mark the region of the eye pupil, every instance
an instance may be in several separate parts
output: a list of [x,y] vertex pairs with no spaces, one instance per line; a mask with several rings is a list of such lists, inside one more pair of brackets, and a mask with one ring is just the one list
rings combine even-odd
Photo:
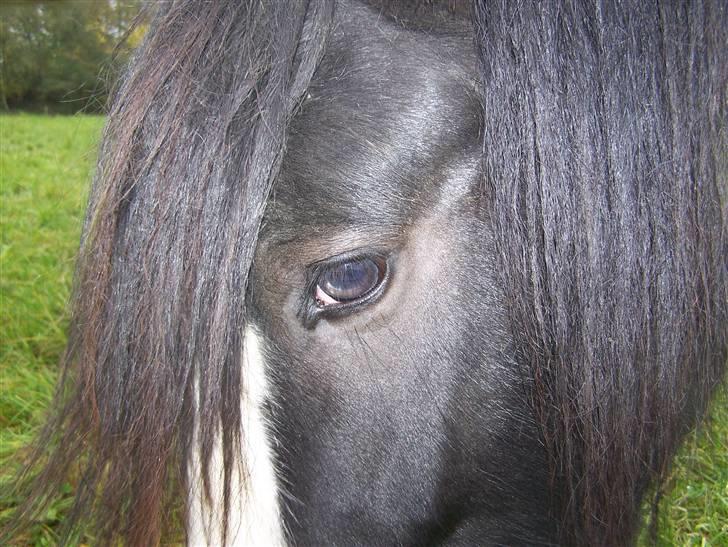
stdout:
[[[356,300],[364,296],[377,286],[381,279],[383,271],[379,264],[370,258],[361,258],[340,263],[324,271],[319,278],[317,288],[336,303],[349,302]],[[324,303],[331,303],[327,299]]]

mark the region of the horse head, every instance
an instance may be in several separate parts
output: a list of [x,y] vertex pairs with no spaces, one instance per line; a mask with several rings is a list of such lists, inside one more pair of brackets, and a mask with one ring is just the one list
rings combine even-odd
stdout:
[[32,501],[62,482],[71,461],[83,463],[71,533],[89,510],[99,539],[144,545],[161,541],[167,511],[178,505],[190,544],[316,545],[525,544],[623,545],[636,539],[644,495],[663,478],[682,437],[700,420],[726,364],[725,246],[720,187],[725,181],[725,7],[718,2],[650,3],[426,2],[186,2],[159,2],[149,33],[118,88],[109,117],[82,241],[68,350],[56,408],[35,457],[46,465],[29,492]]

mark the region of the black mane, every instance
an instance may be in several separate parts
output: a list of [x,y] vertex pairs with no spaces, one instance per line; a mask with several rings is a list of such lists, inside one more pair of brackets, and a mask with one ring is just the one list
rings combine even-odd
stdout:
[[726,62],[720,44],[724,42],[728,10],[719,3],[628,4],[568,2],[558,6],[535,3],[479,3],[476,18],[479,50],[483,60],[485,129],[484,158],[486,191],[491,201],[514,330],[521,336],[520,358],[530,365],[536,385],[534,403],[553,462],[555,484],[567,486],[561,491],[564,521],[575,544],[627,544],[638,523],[640,501],[649,483],[663,476],[679,441],[701,416],[724,371],[726,360],[726,249],[719,191],[726,185],[725,148]]

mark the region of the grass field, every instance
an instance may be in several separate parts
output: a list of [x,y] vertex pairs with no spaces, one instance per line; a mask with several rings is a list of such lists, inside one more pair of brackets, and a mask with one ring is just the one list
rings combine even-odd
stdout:
[[[0,383],[0,472],[5,477],[15,472],[19,464],[17,450],[28,442],[42,421],[43,411],[51,397],[58,359],[64,345],[65,307],[70,287],[74,256],[78,243],[86,193],[103,119],[99,117],[49,117],[20,115],[0,117]],[[714,406],[713,419],[701,432],[691,436],[679,457],[661,505],[659,536],[661,545],[728,546],[728,410],[724,396]],[[56,530],[70,504],[72,485],[68,485],[51,508],[16,544],[53,545],[56,541]],[[0,529],[17,501],[10,493],[0,491]]]
[[[14,451],[27,443],[37,428],[52,394],[58,360],[64,346],[66,318],[65,311],[72,275],[74,258],[78,245],[87,190],[103,119],[99,117],[47,117],[24,116],[0,116],[0,299],[0,471],[5,475],[15,472],[19,463]],[[55,529],[70,501],[70,485],[68,491],[57,500],[46,515],[31,531],[29,536],[18,539],[18,544],[55,545]],[[6,516],[16,500],[0,490],[0,519]]]

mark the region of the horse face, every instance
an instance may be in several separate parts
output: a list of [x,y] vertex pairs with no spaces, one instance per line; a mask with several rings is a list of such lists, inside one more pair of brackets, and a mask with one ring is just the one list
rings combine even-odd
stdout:
[[416,543],[448,538],[464,541],[542,541],[549,538],[544,454],[535,449],[537,432],[527,404],[528,386],[513,361],[502,295],[495,278],[493,244],[480,185],[481,121],[471,37],[466,34],[436,37],[401,29],[362,9],[339,15],[323,61],[301,109],[291,125],[286,155],[267,210],[253,266],[249,299],[270,389],[266,409],[288,530],[299,544]]

